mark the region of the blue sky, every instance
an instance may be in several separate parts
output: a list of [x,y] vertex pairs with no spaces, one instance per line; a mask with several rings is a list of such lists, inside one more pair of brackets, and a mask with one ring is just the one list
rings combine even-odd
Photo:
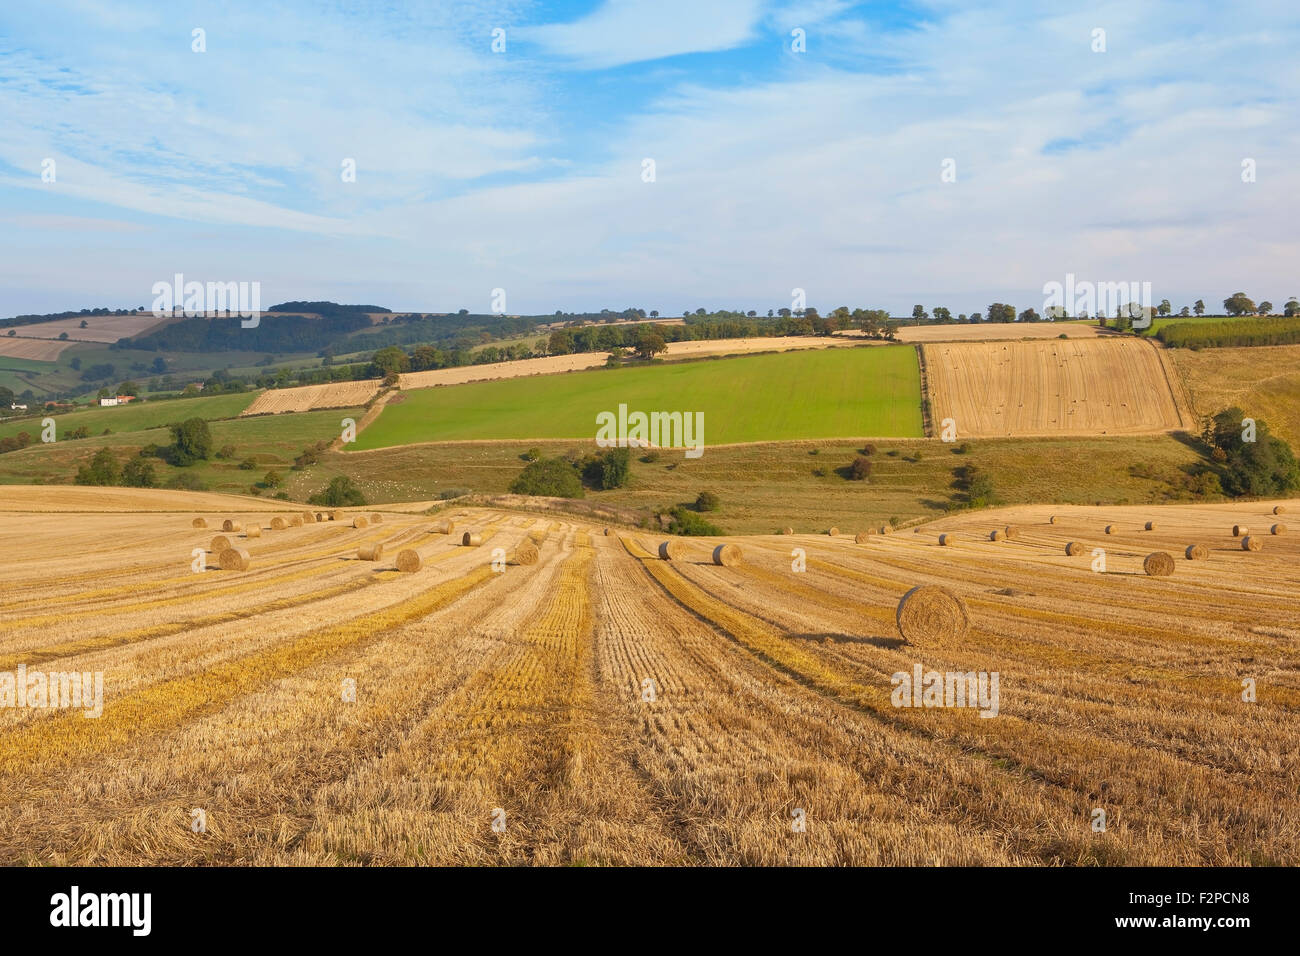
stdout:
[[[1046,281],[1146,281],[1177,306],[1242,290],[1277,304],[1300,291],[1300,59],[1300,8],[1292,2],[934,2],[854,4],[835,0],[634,0],[218,3],[49,0],[0,8],[0,315],[81,307],[150,305],[149,287],[179,272],[199,281],[260,281],[264,302],[319,297],[403,309],[488,311],[493,288],[505,288],[510,313],[640,306],[670,314],[696,306],[764,309],[789,305],[795,287],[823,311],[842,305],[909,310],[914,302],[970,313],[996,300],[1040,307]],[[205,30],[206,53],[192,52],[193,29]],[[340,179],[346,158],[356,160],[356,182]],[[1244,159],[1255,160],[1256,182],[1242,182]],[[56,181],[42,182],[43,160],[54,159]],[[941,181],[944,160],[955,161],[956,182]],[[655,160],[655,182],[642,181],[643,160]],[[791,50],[793,29],[807,37],[804,53]],[[1094,52],[1094,29],[1105,30],[1106,52]],[[492,51],[495,29],[505,30],[505,52]]]

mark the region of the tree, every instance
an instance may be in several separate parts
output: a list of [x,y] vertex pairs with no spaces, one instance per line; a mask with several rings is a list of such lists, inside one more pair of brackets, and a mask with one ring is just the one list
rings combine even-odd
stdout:
[[321,505],[331,507],[360,506],[368,504],[365,497],[348,476],[336,476],[330,482],[326,489],[307,498],[309,504]]
[[655,355],[662,353],[667,350],[667,345],[662,335],[657,331],[645,331],[638,339],[636,346],[636,352],[639,357],[646,360],[653,359]]
[[283,483],[283,476],[276,470],[271,468],[264,476],[262,480],[262,486],[273,489],[280,487]]
[[13,392],[10,388],[4,386],[0,386],[0,409],[8,408],[14,401],[15,396]]
[[375,352],[371,361],[382,373],[387,374],[396,373],[400,374],[410,371],[410,358],[399,346],[388,346]]
[[1262,316],[1266,316],[1271,314],[1273,310],[1273,304],[1269,301],[1266,300],[1259,303],[1258,314]]
[[928,318],[928,314],[922,305],[918,304],[914,306],[912,313],[912,319],[921,320]]
[[857,456],[848,468],[848,477],[852,480],[865,480],[871,476],[873,465],[869,458],[862,456]]
[[1214,416],[1209,431],[1209,440],[1215,448],[1222,451],[1224,473],[1221,482],[1224,491],[1233,496],[1247,495],[1261,497],[1281,496],[1300,486],[1300,467],[1290,446],[1284,440],[1272,435],[1265,422],[1256,421],[1254,441],[1245,441],[1243,434],[1244,414],[1240,408],[1232,407]]
[[79,327],[81,329],[85,329],[89,326],[86,320],[81,320]]
[[157,478],[153,463],[146,457],[139,455],[128,460],[123,470],[122,479],[122,484],[131,487],[153,488],[157,486]]
[[109,448],[103,447],[95,454],[88,466],[83,466],[79,469],[74,482],[79,485],[118,485],[121,479],[121,472],[114,456]]
[[630,449],[626,447],[616,447],[586,458],[582,464],[582,476],[588,485],[597,489],[608,490],[625,485],[630,474]]
[[1224,300],[1224,307],[1227,315],[1236,316],[1253,314],[1258,310],[1253,301],[1248,298],[1244,292],[1238,292]]
[[1157,314],[1160,316],[1167,316],[1171,314],[1172,310],[1172,305],[1168,299],[1162,299],[1157,307]]
[[952,322],[952,315],[948,308],[940,306],[933,309],[933,316],[938,323],[945,324]]
[[1193,309],[1195,315],[1200,316],[1204,314],[1206,308],[1204,304],[1203,300],[1199,299],[1195,301]]
[[717,495],[708,490],[699,492],[695,504],[695,510],[701,512],[709,512],[718,510],[720,507],[720,501]]
[[179,467],[187,467],[197,461],[208,459],[212,454],[213,441],[207,422],[201,418],[193,417],[178,425],[170,425],[173,441],[168,456],[171,463]]
[[138,384],[130,379],[119,384],[117,392],[118,395],[124,395],[134,396],[139,394],[140,390]]
[[151,368],[154,373],[160,375],[166,373],[166,361],[162,356],[158,356],[153,361]]
[[1041,321],[1041,318],[1037,312],[1031,307],[1022,312],[1019,317],[1019,320],[1023,322],[1037,322]]
[[1178,313],[1180,317],[1190,317],[1190,312],[1189,307],[1183,306]]
[[1284,315],[1288,317],[1293,317],[1300,314],[1300,303],[1293,295],[1287,302],[1284,307]]

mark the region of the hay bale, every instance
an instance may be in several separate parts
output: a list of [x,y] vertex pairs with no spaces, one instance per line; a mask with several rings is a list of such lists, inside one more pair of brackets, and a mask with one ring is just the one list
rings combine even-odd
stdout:
[[1148,576],[1167,576],[1173,574],[1175,566],[1173,557],[1165,552],[1153,552],[1144,558],[1143,567]]
[[840,530],[836,527],[832,526],[827,532],[828,536],[838,536]]
[[467,546],[476,547],[481,545],[483,539],[481,534],[467,531],[462,535],[462,546]]
[[610,536],[611,534],[611,529],[607,527],[602,530],[604,531],[603,532],[604,536]]
[[313,512],[309,511],[303,511],[301,514],[304,524],[315,523],[316,518]]
[[301,515],[296,514],[289,517],[289,524],[294,527],[302,527],[305,523]]
[[398,571],[407,573],[411,573],[420,570],[422,563],[419,555],[414,549],[404,549],[398,553],[396,560],[396,566]]
[[219,555],[224,551],[232,547],[232,543],[230,539],[224,535],[218,535],[213,538],[210,544],[209,550],[214,553]]
[[861,544],[868,543],[872,536],[870,531],[857,533],[854,538],[855,544]]
[[926,647],[940,647],[961,643],[969,630],[970,620],[965,603],[961,597],[945,587],[934,585],[920,585],[909,590],[899,602],[896,613],[896,625],[905,643]]
[[288,526],[287,522],[283,517],[277,516],[271,520],[271,530],[285,530]]
[[1004,531],[1005,535],[1008,540],[1014,540],[1020,537],[1020,527],[1013,525],[1007,525]]
[[358,549],[358,559],[366,561],[377,561],[381,559],[383,552],[383,544],[376,544],[372,546],[363,546]]
[[359,515],[353,518],[352,528],[363,529],[368,527],[369,523],[365,516]]
[[1275,535],[1281,535],[1286,533],[1288,527],[1284,524],[1276,523],[1270,527],[1270,534]]
[[1146,531],[1152,531],[1156,530],[1156,523],[1153,521],[1147,521],[1144,527]]
[[1049,517],[1049,524],[1054,525],[1058,522],[1058,517],[1054,515]]
[[1286,512],[1286,507],[1282,505],[1277,505],[1273,507],[1272,512],[1275,515],[1280,515]]
[[885,535],[892,534],[894,529],[890,525],[886,524],[880,527],[879,532],[880,534]]
[[727,567],[733,567],[741,565],[743,561],[740,548],[733,544],[722,544],[715,547],[712,553],[712,560],[715,565]]
[[1207,560],[1209,556],[1209,551],[1208,547],[1202,544],[1193,544],[1188,546],[1185,551],[1185,556],[1187,560]]
[[1000,541],[1005,537],[1005,533],[1001,530],[995,529],[989,533],[989,539],[992,541]]
[[938,538],[938,544],[941,546],[948,546],[951,541],[951,535],[948,533],[941,533]]
[[246,539],[259,538],[262,536],[262,527],[255,525],[250,525],[245,532]]
[[206,529],[208,526],[206,520],[200,517],[195,517],[192,522],[192,527],[198,529]]
[[1232,530],[1232,535],[1235,537],[1240,537],[1248,534],[1248,529],[1244,526],[1238,524],[1234,524]]
[[539,559],[539,552],[537,547],[533,544],[531,540],[526,539],[516,547],[511,563],[518,565],[534,565]]
[[372,513],[369,517],[371,523],[375,524],[382,523],[383,519],[382,515],[378,513]]
[[1248,535],[1242,538],[1242,549],[1251,552],[1257,552],[1262,550],[1263,544],[1262,540],[1257,536],[1252,536]]
[[330,514],[330,520],[335,521],[339,521],[344,520],[344,512],[340,509],[335,509]]
[[449,520],[445,520],[434,524],[433,533],[449,535],[454,531],[455,523]]
[[244,549],[227,548],[219,554],[218,562],[221,569],[227,571],[242,571],[248,569],[250,561],[249,553]]
[[225,519],[222,524],[222,532],[233,532],[240,529],[236,529],[236,522],[232,519]]
[[318,523],[324,522],[328,518],[321,512],[315,512],[315,521]]
[[684,558],[687,550],[685,545],[680,540],[669,539],[660,543],[658,547],[658,554],[660,559],[669,561],[680,560]]
[[783,529],[782,534],[787,535],[793,535],[795,532],[792,527],[787,526]]
[[1079,542],[1072,541],[1067,544],[1065,550],[1067,556],[1076,556],[1083,553],[1086,550],[1084,545]]
[[1108,535],[1114,534],[1119,532],[1118,526],[1112,524],[1105,527],[1105,533]]

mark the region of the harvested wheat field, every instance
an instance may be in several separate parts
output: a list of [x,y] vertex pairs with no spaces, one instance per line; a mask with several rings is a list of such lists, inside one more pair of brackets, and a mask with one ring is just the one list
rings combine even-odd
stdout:
[[[658,558],[659,538],[640,532],[591,533],[573,520],[469,507],[454,516],[483,540],[479,549],[433,531],[433,516],[386,511],[384,523],[356,530],[312,523],[244,542],[246,570],[193,572],[191,553],[213,534],[169,512],[42,512],[38,488],[0,522],[0,550],[24,556],[9,568],[0,604],[2,669],[103,672],[102,717],[45,709],[0,708],[0,862],[36,864],[1121,864],[1297,864],[1300,860],[1300,625],[1300,538],[1272,536],[1263,552],[1245,553],[1228,532],[1233,522],[1259,525],[1274,503],[1127,509],[1054,505],[965,514],[857,545],[849,537],[803,536],[807,571],[793,572],[788,537],[694,538],[675,561]],[[969,708],[895,707],[894,676],[923,670],[1000,674],[996,717]],[[943,631],[962,614],[921,606],[899,615],[899,599],[923,584],[946,589],[969,615],[965,637]],[[1179,561],[1171,576],[1148,577],[1142,563],[1155,549],[1179,555],[1193,542],[1209,548],[1207,561]],[[1106,542],[1106,572],[1064,552],[1067,541]],[[390,559],[355,561],[360,547],[418,555],[418,571],[398,572]],[[538,542],[535,564],[493,564],[528,541]],[[743,563],[714,564],[718,545],[740,546]],[[1014,539],[988,542],[988,527],[1015,524]],[[1107,809],[1107,832],[1092,832],[1093,808]],[[207,832],[191,831],[191,809],[204,809]],[[1257,700],[1242,701],[1244,679],[1256,681]],[[228,499],[224,514],[247,512],[243,499]],[[902,644],[899,619],[920,636]],[[1106,539],[1105,523],[1127,529]]]
[[11,358],[55,362],[64,350],[76,344],[71,341],[52,339],[30,338],[4,335],[0,337],[0,356]]
[[364,405],[378,392],[381,383],[380,379],[373,379],[286,388],[265,390],[242,412],[242,416],[308,411],[317,409],[348,408]]
[[1175,398],[1158,350],[1148,341],[1137,339],[1082,338],[1065,340],[994,342],[958,342],[922,346],[935,426],[947,418],[954,420],[958,437],[1106,435],[1154,433],[1187,426],[1192,420]]
[[899,327],[895,334],[896,340],[907,343],[998,341],[1036,339],[1057,339],[1062,335],[1072,338],[1092,339],[1098,337],[1098,329],[1095,322],[1067,322],[1016,323],[986,322],[912,326],[908,325]]

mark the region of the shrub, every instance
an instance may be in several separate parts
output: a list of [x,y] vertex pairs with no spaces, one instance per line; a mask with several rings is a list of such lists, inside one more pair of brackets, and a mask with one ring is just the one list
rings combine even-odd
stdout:
[[[366,505],[368,503],[360,489],[346,476],[335,476],[330,482],[326,489],[307,498],[309,504],[337,507]],[[287,499],[288,495],[284,492],[278,492],[275,497]]]
[[850,480],[862,481],[870,477],[873,467],[872,463],[869,458],[861,456],[857,456],[848,468],[848,476]]
[[964,441],[952,448],[952,452],[955,454],[968,454],[971,450],[971,444]]
[[238,465],[239,470],[255,470],[257,466],[257,462],[252,458],[247,458]]
[[812,475],[815,477],[825,477],[827,473],[825,468],[818,467],[811,470]]
[[306,447],[295,460],[291,468],[300,471],[309,466],[317,464],[319,459],[316,449],[310,447]]
[[642,463],[651,464],[657,462],[661,457],[661,453],[657,450],[653,450],[648,452],[639,459]]
[[271,468],[264,476],[262,480],[262,485],[267,488],[279,488],[283,483],[283,478],[277,470]]
[[630,469],[630,449],[626,447],[615,447],[584,459],[581,466],[583,479],[591,487],[602,490],[607,490],[624,486],[628,480]]
[[534,447],[529,449],[519,457],[526,462],[532,462],[540,460],[542,456],[542,452],[540,448]]
[[1256,421],[1254,441],[1243,441],[1242,431],[1243,411],[1234,407],[1223,411],[1214,417],[1209,436],[1214,446],[1224,452],[1222,487],[1231,496],[1275,497],[1283,495],[1300,485],[1300,467],[1291,448],[1285,441],[1272,435],[1266,423]]
[[121,478],[121,472],[114,456],[109,448],[105,447],[95,453],[88,466],[83,466],[79,469],[75,478],[75,483],[79,485],[96,485],[107,486],[120,484]]
[[225,445],[215,453],[215,457],[222,460],[233,458],[236,452],[235,446],[231,445]]
[[717,495],[709,491],[701,491],[697,497],[695,504],[695,509],[700,512],[715,511],[719,509],[720,505],[720,501]]
[[209,458],[212,452],[212,437],[206,421],[196,417],[179,424],[170,426],[172,434],[173,443],[168,453],[169,462],[179,467],[187,467],[197,461]]
[[441,491],[437,496],[439,500],[447,500],[467,495],[471,493],[471,489],[465,488],[449,488]]
[[585,496],[577,468],[569,461],[557,457],[529,463],[511,485],[509,491],[514,494],[568,498],[580,498]]
[[122,483],[127,486],[149,488],[157,487],[157,477],[152,461],[141,454],[127,461],[123,470]]
[[167,484],[166,487],[172,489],[200,491],[206,490],[206,486],[197,476],[187,472],[177,473]]
[[672,517],[666,529],[669,534],[691,536],[713,536],[725,534],[722,529],[702,518],[694,512],[679,505],[674,507],[667,513]]
[[864,456],[870,456],[876,454],[877,450],[877,446],[873,443],[868,443],[860,449],[860,454]]

